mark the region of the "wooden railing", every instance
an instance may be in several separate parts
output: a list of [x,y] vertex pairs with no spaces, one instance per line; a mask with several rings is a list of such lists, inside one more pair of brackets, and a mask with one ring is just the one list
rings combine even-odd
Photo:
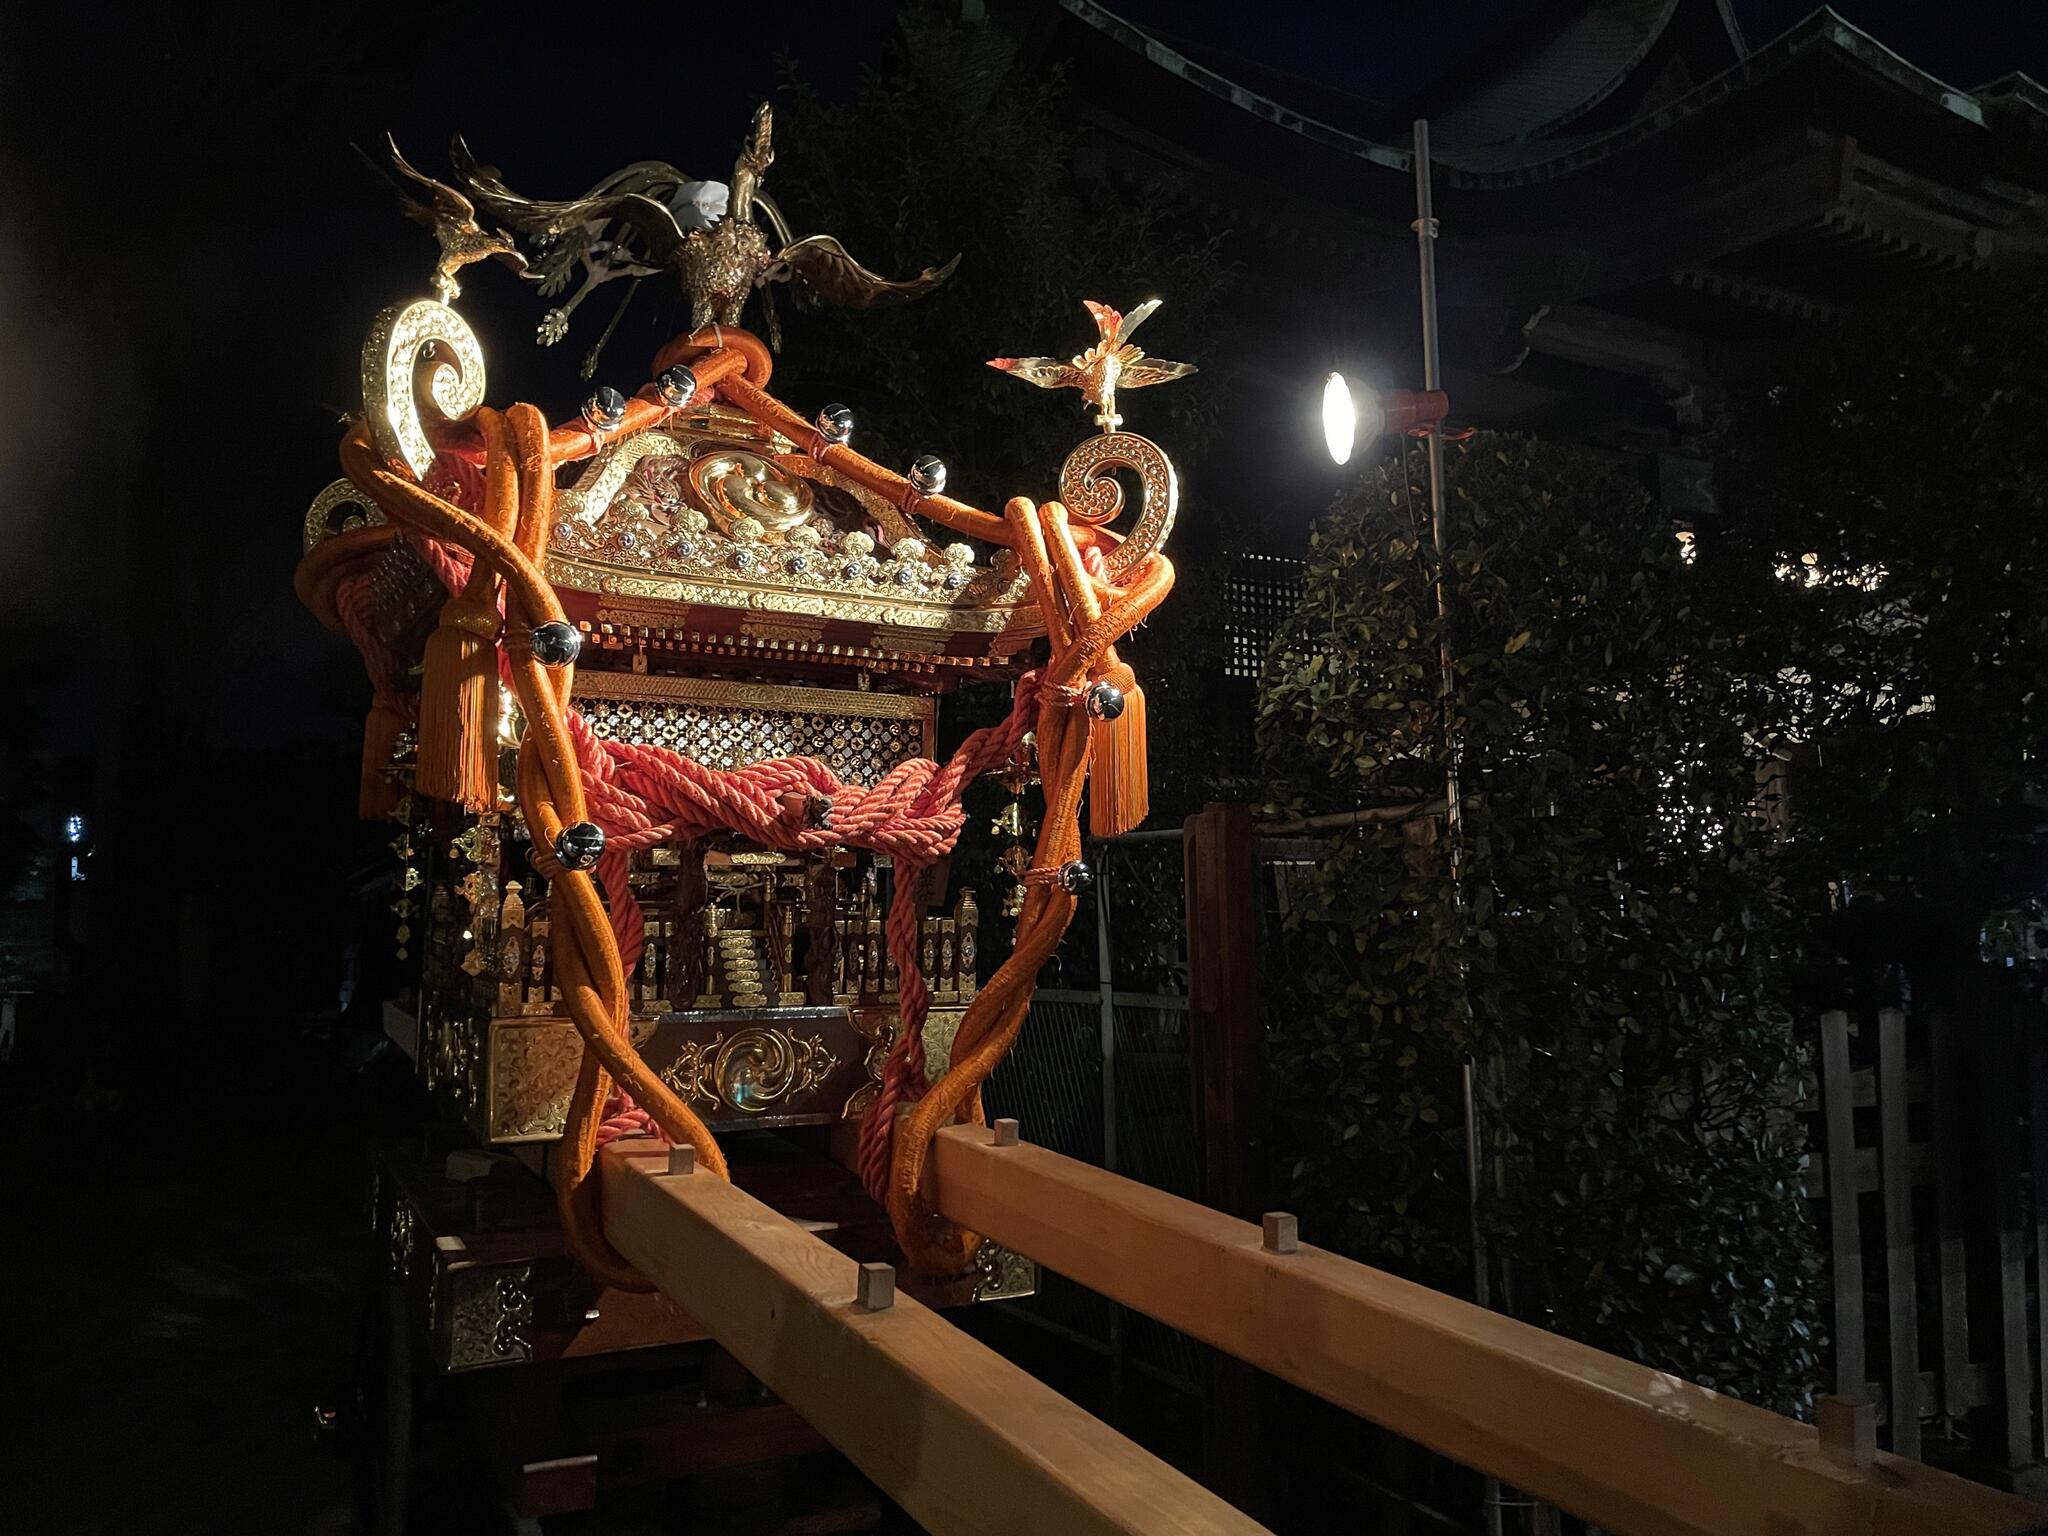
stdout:
[[[2040,1528],[2048,1510],[1871,1447],[1852,1433],[1825,1447],[1817,1430],[1300,1243],[1284,1218],[1255,1226],[979,1127],[954,1127],[938,1137],[932,1195],[945,1214],[1074,1279],[1314,1393],[1611,1530],[1654,1536],[2002,1536]],[[616,1142],[605,1149],[605,1229],[613,1244],[930,1531],[1253,1532],[1260,1527],[907,1298],[875,1308],[883,1289],[852,1260],[722,1180],[676,1171],[655,1143]]]
[[[945,1216],[1220,1351],[1611,1531],[1649,1536],[2003,1536],[2048,1530],[2048,1508],[1876,1449],[1868,1408],[1830,1399],[1822,1431],[1304,1244],[1284,1215],[1255,1224],[1009,1137],[965,1125],[940,1132],[930,1167],[930,1197]],[[651,1143],[605,1148],[605,1229],[613,1245],[932,1532],[1255,1532],[1261,1527],[907,1299],[879,1308],[879,1277],[723,1182],[677,1171]],[[1234,808],[1214,808],[1188,825],[1190,914],[1211,913],[1212,927],[1189,933],[1195,965],[1189,1011],[1202,1047],[1205,1175],[1211,1204],[1242,1203],[1258,1186],[1256,1159],[1244,1155],[1258,1106],[1239,1089],[1254,1084],[1256,983],[1242,956],[1250,942],[1251,822]]]

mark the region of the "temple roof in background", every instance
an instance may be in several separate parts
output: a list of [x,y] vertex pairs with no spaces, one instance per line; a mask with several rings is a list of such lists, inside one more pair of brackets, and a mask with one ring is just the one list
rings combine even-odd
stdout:
[[1393,169],[1408,169],[1407,122],[1415,115],[1431,117],[1438,160],[1448,184],[1490,188],[1568,172],[1613,156],[1809,62],[1884,84],[1980,128],[1998,111],[2024,111],[2048,124],[2048,92],[2024,74],[2011,74],[1967,92],[1929,74],[1825,6],[1762,47],[1750,49],[1724,0],[1607,0],[1536,7],[1514,36],[1483,50],[1423,96],[1396,109],[1211,50],[1179,47],[1120,18],[1095,0],[1058,0],[1063,11],[1160,69],[1246,113],[1308,140]]
[[1095,0],[1060,0],[1047,50],[1068,61],[1096,173],[1159,193],[1233,233],[1234,254],[1260,279],[1228,342],[1258,384],[1291,379],[1305,336],[1326,342],[1336,364],[1369,354],[1401,378],[1414,369],[1413,118],[1431,121],[1447,378],[1463,419],[1640,447],[1678,443],[1699,413],[1697,392],[1750,374],[1808,330],[1930,275],[2024,265],[2048,257],[2048,89],[2017,72],[1968,90],[1938,78],[1826,7],[1753,47],[1725,0],[1600,0],[1515,6],[1509,28],[1409,102],[1379,102],[1139,28]]

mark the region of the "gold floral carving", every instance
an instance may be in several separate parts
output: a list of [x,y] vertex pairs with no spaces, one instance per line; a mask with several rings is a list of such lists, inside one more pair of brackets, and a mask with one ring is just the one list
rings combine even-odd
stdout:
[[519,1363],[531,1358],[530,1326],[533,1318],[533,1267],[530,1263],[491,1266],[468,1263],[449,1266],[444,1289],[450,1298],[442,1341],[444,1368],[450,1372]]
[[417,1231],[415,1214],[411,1205],[401,1193],[394,1205],[389,1236],[390,1271],[396,1278],[404,1279],[410,1275],[414,1259]]
[[721,1031],[709,1041],[684,1044],[675,1061],[661,1071],[661,1078],[687,1100],[750,1114],[762,1113],[774,1103],[801,1095],[824,1082],[840,1063],[820,1036],[796,1037],[776,1028],[756,1026],[738,1031],[728,1040]]
[[975,1302],[1014,1299],[1034,1295],[1038,1289],[1038,1272],[1036,1263],[1027,1257],[994,1243],[984,1242],[977,1251],[973,1268],[975,1279],[971,1296]]
[[[926,535],[892,503],[727,413],[697,413],[610,443],[559,498],[547,566],[556,585],[612,597],[829,619],[931,633],[1042,633],[1026,582],[1015,566],[977,570],[965,544],[943,555],[928,544]],[[647,459],[690,459],[681,501],[664,500],[659,511],[628,481]],[[879,547],[867,533],[839,528],[832,517],[813,515],[813,490],[857,506],[882,534]]]
[[750,640],[808,646],[818,644],[823,638],[824,630],[821,624],[809,624],[781,619],[758,619],[748,618],[739,623],[739,632]]
[[924,1029],[927,1082],[936,1083],[948,1070],[951,1052],[958,1029],[964,1015],[964,1009],[928,1009]]
[[558,1139],[565,1126],[567,1108],[581,1062],[582,1042],[573,1025],[560,1019],[494,1021],[491,1034],[488,1139],[495,1144]]

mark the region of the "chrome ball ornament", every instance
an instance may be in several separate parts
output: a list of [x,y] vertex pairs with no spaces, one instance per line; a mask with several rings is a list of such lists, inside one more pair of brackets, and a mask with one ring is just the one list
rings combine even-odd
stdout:
[[538,625],[530,632],[530,645],[534,657],[546,666],[563,666],[573,663],[579,658],[583,643],[582,634],[569,622],[557,620]]
[[944,492],[948,475],[947,466],[941,458],[933,454],[926,454],[919,457],[911,466],[907,475],[908,482],[915,491],[922,495],[937,495]]
[[825,406],[818,412],[815,421],[818,432],[829,444],[844,444],[850,440],[854,427],[854,416],[850,407],[840,403],[833,403]]
[[612,386],[600,386],[584,405],[582,413],[583,419],[592,432],[602,434],[617,431],[623,424],[626,411],[626,397]]
[[1084,861],[1076,859],[1068,862],[1062,866],[1058,874],[1058,885],[1071,894],[1080,895],[1091,889],[1094,877],[1092,870]]
[[590,822],[581,822],[563,828],[554,841],[554,852],[557,860],[565,870],[577,871],[586,870],[594,866],[603,854],[606,839],[602,829]]
[[675,365],[664,371],[656,381],[657,397],[662,405],[671,410],[678,410],[690,404],[700,388],[692,370],[682,365]]
[[1097,681],[1087,689],[1083,703],[1090,718],[1102,721],[1115,721],[1126,709],[1126,699],[1123,690],[1108,681]]

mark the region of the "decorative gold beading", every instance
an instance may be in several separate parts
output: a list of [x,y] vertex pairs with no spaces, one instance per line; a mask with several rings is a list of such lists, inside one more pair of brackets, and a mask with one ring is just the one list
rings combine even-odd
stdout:
[[1178,497],[1177,475],[1167,454],[1148,439],[1135,433],[1113,432],[1086,440],[1067,457],[1060,474],[1060,497],[1072,516],[1091,525],[1104,525],[1116,517],[1124,504],[1124,490],[1114,473],[1118,468],[1134,471],[1139,477],[1141,500],[1138,518],[1126,538],[1105,557],[1112,580],[1122,584],[1147,557],[1163,546],[1176,518]]
[[361,378],[365,411],[376,447],[385,460],[406,466],[415,478],[424,480],[436,456],[421,419],[415,383],[416,369],[424,362],[430,366],[428,388],[436,410],[449,421],[462,420],[483,403],[486,384],[482,350],[468,324],[449,306],[431,299],[386,307],[374,323],[363,347]]
[[[322,489],[309,506],[304,523],[302,552],[308,552],[333,534],[360,526],[379,524],[388,521],[383,511],[348,479],[337,479]],[[333,519],[334,512],[345,505],[357,509],[336,526]]]
[[580,671],[574,683],[574,702],[598,738],[671,747],[710,767],[731,768],[782,756],[815,756],[843,778],[871,784],[904,761],[931,753],[934,701],[924,696],[763,685],[657,675]]

